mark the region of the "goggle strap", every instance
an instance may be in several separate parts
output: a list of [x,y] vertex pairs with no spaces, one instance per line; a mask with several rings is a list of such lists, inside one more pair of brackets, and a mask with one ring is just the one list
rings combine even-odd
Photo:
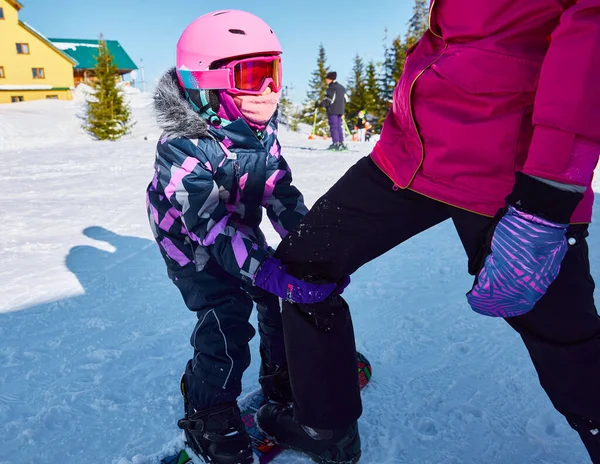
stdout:
[[225,90],[229,88],[230,70],[224,68],[222,69],[196,71],[180,70],[179,73],[182,79],[184,88],[207,89]]

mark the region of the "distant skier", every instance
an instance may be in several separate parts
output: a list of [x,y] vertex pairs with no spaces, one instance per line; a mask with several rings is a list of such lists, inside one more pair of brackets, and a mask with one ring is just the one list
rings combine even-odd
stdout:
[[317,103],[317,106],[324,107],[327,111],[331,137],[333,142],[328,149],[338,151],[348,149],[344,144],[344,134],[342,124],[342,118],[344,114],[347,95],[344,87],[336,81],[337,77],[337,72],[329,72],[326,77],[326,81],[328,85],[326,96],[322,101]]
[[366,124],[367,124],[364,110],[360,110],[358,113],[356,124],[357,136],[358,142],[365,142]]
[[[313,207],[297,229],[283,240],[275,254],[297,278],[335,282],[403,242],[445,220],[452,220],[468,257],[470,273],[477,277],[467,299],[472,309],[481,314],[503,317],[524,341],[542,384],[552,403],[579,434],[594,463],[600,463],[600,320],[594,302],[594,285],[586,240],[594,196],[591,184],[600,149],[600,0],[444,0],[431,3],[430,28],[409,52],[383,130],[371,155],[358,161]],[[259,427],[279,444],[308,453],[319,462],[356,463],[361,452],[357,421],[362,411],[356,376],[354,335],[348,304],[336,294],[322,302],[306,305],[283,302],[283,320],[294,407],[266,404],[257,414]],[[409,302],[397,301],[402,311],[410,311]],[[446,461],[461,461],[439,450]],[[521,456],[520,462],[532,462],[534,456]],[[377,313],[376,306],[360,310]]]
[[218,464],[244,464],[253,462],[250,439],[242,423],[236,401],[241,392],[241,376],[251,361],[248,343],[255,333],[249,319],[254,301],[257,305],[261,363],[259,382],[266,397],[272,401],[290,402],[291,398],[282,333],[279,297],[306,303],[313,301],[323,292],[330,293],[335,286],[307,283],[291,277],[272,255],[260,227],[263,206],[278,233],[283,237],[296,226],[307,211],[301,194],[292,184],[291,170],[281,155],[277,134],[277,109],[281,88],[281,47],[276,36],[268,25],[256,16],[240,11],[229,10],[206,14],[192,22],[183,33],[177,45],[177,67],[168,71],[159,82],[154,99],[158,122],[164,131],[157,146],[154,177],[147,190],[149,221],[166,265],[168,274],[180,291],[188,308],[197,313],[198,321],[192,333],[193,358],[188,362],[181,383],[186,415],[178,424],[185,432],[189,446],[208,461]]

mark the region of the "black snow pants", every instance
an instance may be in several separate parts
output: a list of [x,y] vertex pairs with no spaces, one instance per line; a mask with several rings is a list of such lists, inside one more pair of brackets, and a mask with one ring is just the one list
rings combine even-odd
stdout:
[[[289,272],[301,278],[338,281],[363,265],[419,233],[447,219],[452,219],[469,260],[471,272],[477,272],[495,219],[468,212],[425,197],[409,190],[398,190],[370,158],[366,157],[357,162],[314,206],[297,229],[285,237],[275,255],[288,265]],[[556,409],[564,415],[572,427],[578,431],[594,462],[600,463],[600,322],[594,303],[594,282],[590,274],[587,243],[587,225],[572,225],[567,234],[577,240],[570,246],[558,277],[532,311],[524,315],[506,320],[521,336],[529,352],[542,385]],[[362,412],[357,380],[353,327],[348,306],[340,295],[314,305],[283,303],[283,322],[288,364],[297,414],[301,424],[322,429],[341,428],[356,420]]]
[[191,276],[174,280],[175,284],[179,289],[188,308],[197,313],[198,321],[191,336],[191,344],[194,350],[193,357],[188,363],[184,375],[189,404],[196,410],[202,410],[221,404],[236,401],[242,390],[242,375],[250,363],[250,352],[248,344],[256,333],[249,321],[254,302],[257,308],[261,358],[269,365],[284,365],[286,360],[282,329],[281,308],[278,297],[255,288],[240,288],[241,281],[228,274],[214,260],[209,260],[202,271],[197,272]]

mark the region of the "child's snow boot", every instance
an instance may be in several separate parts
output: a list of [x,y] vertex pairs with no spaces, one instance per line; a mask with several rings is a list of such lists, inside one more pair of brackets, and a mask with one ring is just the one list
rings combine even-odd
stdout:
[[267,438],[284,447],[305,453],[318,463],[323,464],[354,464],[359,461],[361,453],[360,439],[357,421],[342,429],[334,430],[320,430],[301,425],[294,416],[293,406],[270,403],[261,407],[257,413],[256,420],[258,427]]
[[240,410],[236,403],[226,403],[207,409],[197,411],[189,404],[184,379],[181,379],[181,391],[184,398],[185,417],[178,421],[178,426],[184,431],[187,444],[194,452],[208,463],[217,464],[252,464],[254,460],[250,438],[241,419]]
[[209,463],[220,464],[253,464],[253,456],[250,438],[241,420],[239,408],[236,404],[229,403],[205,410],[199,411],[191,415],[186,414],[185,418],[178,421],[178,425],[185,433],[187,444],[201,457]]

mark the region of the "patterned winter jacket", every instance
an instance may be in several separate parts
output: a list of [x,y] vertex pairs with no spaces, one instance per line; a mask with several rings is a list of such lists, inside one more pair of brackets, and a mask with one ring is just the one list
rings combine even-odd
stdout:
[[172,279],[181,278],[202,270],[209,259],[213,259],[228,273],[250,283],[258,267],[269,254],[264,235],[259,228],[264,207],[271,222],[282,238],[298,224],[307,211],[301,193],[292,184],[291,170],[280,154],[280,146],[277,139],[277,113],[273,116],[264,133],[255,133],[242,118],[221,129],[211,126],[192,109],[185,99],[173,68],[160,79],[154,99],[155,110],[159,124],[164,131],[157,146],[154,177],[147,189],[147,207],[151,227]]

